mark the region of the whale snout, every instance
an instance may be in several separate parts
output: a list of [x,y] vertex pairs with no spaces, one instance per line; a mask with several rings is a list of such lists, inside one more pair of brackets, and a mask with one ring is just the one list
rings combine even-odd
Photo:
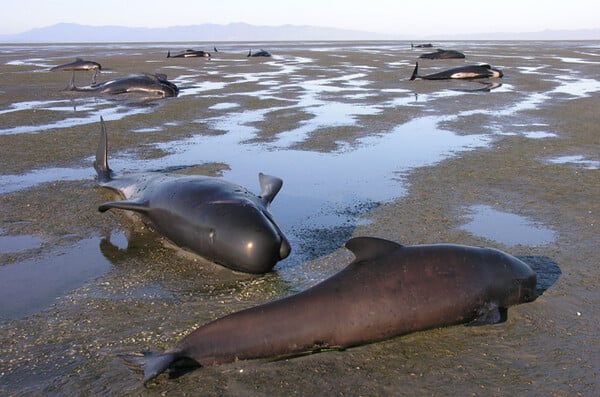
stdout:
[[217,262],[235,270],[251,273],[265,273],[271,271],[277,262],[288,257],[291,251],[291,245],[268,211],[251,203],[220,203],[218,209],[213,213],[211,233],[208,239],[211,253],[210,258]]

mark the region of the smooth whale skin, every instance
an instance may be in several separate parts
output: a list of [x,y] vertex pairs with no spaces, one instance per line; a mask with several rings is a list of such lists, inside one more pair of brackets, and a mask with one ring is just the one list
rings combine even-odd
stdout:
[[167,58],[192,58],[197,57],[210,58],[211,54],[207,52],[201,50],[197,50],[187,49],[187,50],[181,53],[173,55],[171,55],[170,51],[168,51]]
[[165,236],[177,245],[233,270],[249,273],[265,273],[271,271],[277,262],[287,257],[291,249],[288,241],[275,222],[269,211],[269,205],[282,187],[282,179],[260,173],[261,194],[257,196],[242,187],[218,178],[196,175],[192,176],[158,173],[144,173],[115,178],[107,162],[107,136],[104,122],[101,118],[101,136],[94,165],[98,175],[98,183],[119,193],[126,200],[103,203],[98,210],[104,212],[112,208],[134,211],[142,214]]
[[166,74],[141,74],[120,78],[99,83],[95,83],[86,87],[76,87],[74,83],[74,78],[72,78],[66,90],[74,91],[95,92],[113,95],[129,93],[142,93],[160,97],[176,97],[179,92],[178,87],[173,83],[167,80]]
[[489,64],[475,65],[470,65],[453,68],[436,73],[422,76],[418,75],[418,62],[415,67],[410,80],[414,80],[417,78],[429,80],[456,79],[467,79],[490,78],[499,78],[503,77],[503,73],[501,70],[492,68]]
[[506,310],[509,306],[536,300],[536,274],[527,264],[508,254],[494,249],[445,244],[405,246],[386,240],[368,237],[357,237],[348,241],[345,246],[354,253],[356,259],[343,270],[311,288],[295,295],[231,314],[199,327],[162,354],[151,354],[144,357],[124,357],[131,363],[144,366],[144,382],[148,382],[179,361],[193,360],[201,366],[230,362],[234,360],[282,356],[325,349],[349,347],[422,330],[465,323],[476,325],[499,323],[506,319]]
[[466,58],[464,54],[458,51],[454,50],[448,50],[438,49],[436,52],[423,54],[419,56],[419,58],[428,59],[461,59]]

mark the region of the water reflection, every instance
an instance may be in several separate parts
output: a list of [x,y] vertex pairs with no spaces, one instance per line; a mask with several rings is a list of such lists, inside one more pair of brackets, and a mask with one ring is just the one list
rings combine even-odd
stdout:
[[[6,236],[2,235],[0,238],[0,254],[16,253],[22,251],[38,248],[41,246],[44,240],[36,236],[28,235],[10,235]],[[2,231],[0,229],[0,234]]]
[[0,266],[0,319],[13,319],[25,317],[51,306],[57,298],[64,296],[67,292],[80,287],[89,281],[107,272],[111,267],[110,263],[100,252],[98,248],[99,241],[96,237],[80,241],[73,245],[46,252],[42,257]]
[[474,234],[508,245],[530,245],[532,246],[548,244],[554,241],[556,236],[555,232],[536,223],[527,218],[513,214],[499,211],[487,205],[476,205],[469,207],[471,220],[460,228]]
[[551,164],[574,164],[583,168],[588,169],[600,169],[600,161],[593,160],[587,159],[582,155],[569,155],[567,156],[563,156],[555,158],[548,160]]
[[52,129],[57,129],[68,128],[97,122],[101,115],[106,120],[119,120],[129,116],[148,113],[152,112],[155,107],[151,102],[145,102],[136,104],[129,101],[123,101],[99,99],[88,99],[84,100],[42,101],[16,103],[12,104],[10,108],[0,111],[0,114],[21,111],[35,111],[41,109],[60,112],[65,112],[69,116],[41,125],[22,125],[10,128],[0,129],[0,135],[27,134],[33,134],[44,133]]

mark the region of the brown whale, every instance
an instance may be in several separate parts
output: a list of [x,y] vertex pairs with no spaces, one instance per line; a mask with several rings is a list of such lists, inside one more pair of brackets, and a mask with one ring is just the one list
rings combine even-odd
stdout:
[[144,382],[148,382],[174,364],[192,360],[201,366],[205,366],[245,359],[282,356],[331,348],[341,348],[358,345],[416,331],[465,323],[472,325],[492,324],[505,321],[508,306],[533,301],[536,297],[536,275],[528,265],[513,256],[494,249],[454,245],[427,245],[405,246],[386,240],[359,236],[348,241],[345,246],[355,254],[355,260],[339,273],[303,292],[275,301],[231,314],[200,327],[179,341],[174,347],[160,354],[148,354],[144,357],[124,357],[127,361],[144,366]]

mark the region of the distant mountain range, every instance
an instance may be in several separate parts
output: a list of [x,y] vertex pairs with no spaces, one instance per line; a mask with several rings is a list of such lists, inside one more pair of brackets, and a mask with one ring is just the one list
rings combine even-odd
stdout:
[[322,27],[291,25],[269,26],[259,26],[242,23],[233,23],[225,25],[207,24],[161,28],[135,28],[119,26],[90,26],[67,23],[61,23],[51,26],[33,29],[19,34],[0,35],[0,42],[7,43],[68,43],[91,42],[185,42],[198,41],[211,42],[234,41],[279,41],[346,40],[352,41],[363,40],[553,40],[600,40],[600,29],[574,30],[550,30],[526,33],[500,33],[449,35],[434,37],[419,37],[381,34],[362,31]]

